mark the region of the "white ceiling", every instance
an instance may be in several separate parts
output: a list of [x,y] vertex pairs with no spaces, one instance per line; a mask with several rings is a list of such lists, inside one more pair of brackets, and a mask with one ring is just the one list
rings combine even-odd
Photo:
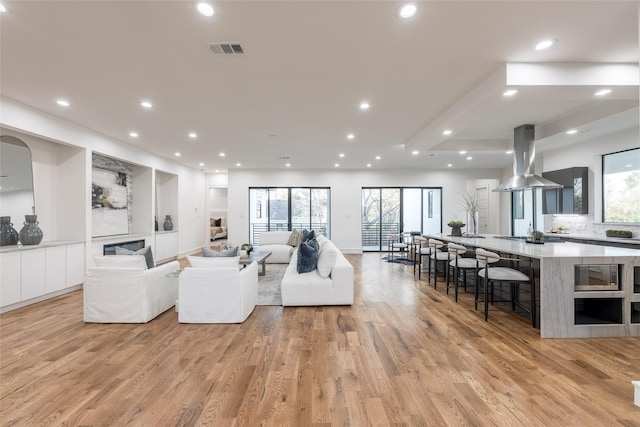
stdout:
[[[295,168],[365,168],[368,162],[375,168],[432,168],[506,167],[512,159],[503,152],[512,145],[513,128],[526,123],[535,124],[544,149],[638,124],[638,74],[635,83],[622,86],[614,79],[608,85],[614,92],[600,100],[592,95],[602,84],[518,85],[519,93],[510,99],[500,96],[507,85],[504,72],[507,63],[628,63],[638,66],[638,2],[590,1],[423,1],[415,17],[403,21],[396,15],[401,1],[242,1],[212,1],[216,14],[209,19],[198,14],[193,1],[35,1],[3,2],[8,11],[0,16],[0,94],[184,164],[209,171],[237,168],[283,168],[288,161]],[[207,42],[240,42],[246,51],[244,56],[217,56],[208,51]],[[535,51],[534,44],[549,37],[559,41],[547,51]],[[566,125],[590,129],[570,137],[564,134]],[[151,100],[155,107],[146,111],[139,106],[141,100]],[[363,99],[371,103],[370,111],[362,111],[357,107]],[[66,108],[55,105],[58,98],[66,98],[72,105]],[[466,148],[475,159],[467,161],[457,151]],[[450,137],[441,136],[445,126],[454,130]],[[193,141],[186,135],[193,130],[199,137]],[[139,132],[139,139],[129,138],[130,131]],[[345,137],[351,131],[357,136],[351,141]]]

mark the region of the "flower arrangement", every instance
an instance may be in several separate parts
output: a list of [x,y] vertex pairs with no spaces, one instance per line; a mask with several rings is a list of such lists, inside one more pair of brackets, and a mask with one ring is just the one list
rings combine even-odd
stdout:
[[245,243],[243,244],[242,244],[240,249],[242,250],[246,250],[248,254],[249,253],[253,250],[253,246],[249,243]]

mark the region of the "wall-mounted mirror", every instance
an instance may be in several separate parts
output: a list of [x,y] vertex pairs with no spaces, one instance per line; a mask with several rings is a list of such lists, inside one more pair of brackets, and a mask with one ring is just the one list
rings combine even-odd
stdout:
[[32,158],[30,150],[23,141],[13,136],[3,135],[0,139],[0,216],[10,216],[15,228],[20,229],[16,224],[22,224],[25,215],[35,214],[35,207],[33,187]]

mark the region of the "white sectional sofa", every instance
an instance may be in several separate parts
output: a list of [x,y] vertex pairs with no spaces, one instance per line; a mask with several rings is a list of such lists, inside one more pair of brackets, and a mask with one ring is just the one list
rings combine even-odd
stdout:
[[310,272],[299,274],[297,270],[297,259],[298,249],[295,250],[281,283],[282,306],[311,306],[334,305],[353,305],[354,293],[354,269],[338,248],[327,238],[321,235],[317,237],[320,247],[320,257],[318,261],[318,268]]
[[288,231],[267,231],[260,233],[260,243],[256,251],[268,251],[272,253],[266,260],[265,262],[269,264],[287,264],[290,262],[292,254],[295,248],[287,243],[292,232]]

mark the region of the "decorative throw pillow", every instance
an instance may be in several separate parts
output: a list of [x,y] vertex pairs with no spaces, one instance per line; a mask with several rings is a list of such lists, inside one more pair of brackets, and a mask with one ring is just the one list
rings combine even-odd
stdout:
[[311,239],[314,239],[315,237],[314,231],[313,230],[309,231],[305,229],[305,230],[302,231],[301,243],[306,242]]
[[109,255],[105,256],[94,256],[93,258],[95,263],[97,267],[122,268],[134,268],[147,269],[146,258],[142,255]]
[[316,269],[318,260],[319,252],[316,246],[307,242],[302,242],[299,247],[297,257],[297,272],[300,274],[310,272]]
[[317,268],[320,275],[324,278],[328,278],[337,260],[338,255],[337,250],[332,247],[326,244],[319,252],[319,256],[317,264]]
[[299,230],[293,230],[290,235],[287,244],[291,246],[296,247],[300,245],[302,237],[302,232]]
[[191,266],[195,268],[217,268],[240,267],[239,261],[240,257],[208,257],[188,256],[188,260]]
[[219,227],[221,226],[222,218],[218,218],[214,219],[214,226]]
[[208,248],[203,247],[202,250],[202,256],[205,257],[234,257],[238,255],[238,248],[237,246],[232,248],[221,251],[215,251]]
[[133,251],[122,247],[116,246],[115,251],[116,255],[144,255],[146,263],[148,269],[151,269],[155,267],[152,251],[150,245],[149,247],[145,247],[136,251]]
[[215,226],[215,220],[214,218],[210,218],[210,226],[213,227]]

